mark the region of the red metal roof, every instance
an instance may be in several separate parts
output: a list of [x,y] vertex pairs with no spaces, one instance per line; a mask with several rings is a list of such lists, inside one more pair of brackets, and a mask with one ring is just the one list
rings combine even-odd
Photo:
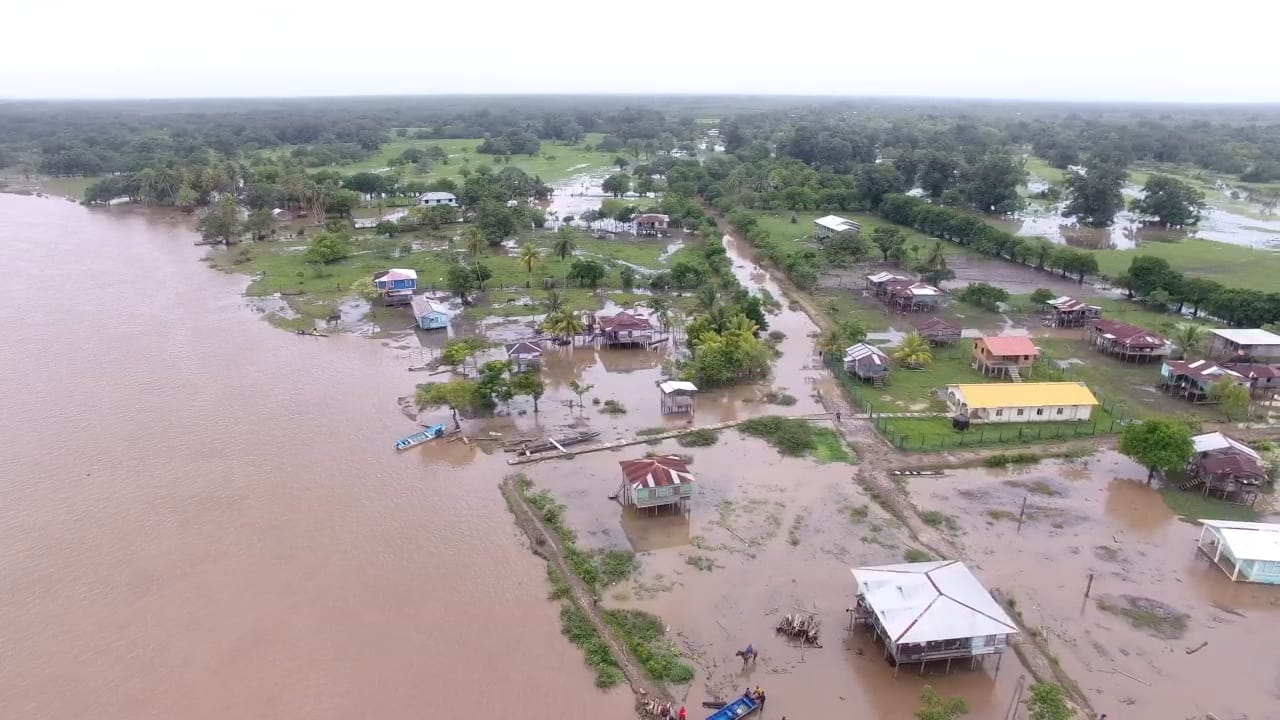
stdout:
[[1133,347],[1163,348],[1168,342],[1163,337],[1143,328],[1112,320],[1104,319],[1092,320],[1092,325],[1101,333],[1111,336],[1123,345]]
[[936,330],[959,330],[959,327],[944,320],[932,316],[927,318],[912,320],[912,324],[919,330],[923,331]]
[[1266,472],[1257,461],[1247,455],[1232,453],[1212,453],[1205,457],[1200,458],[1198,462],[1203,469],[1213,474],[1226,474],[1238,476],[1253,477],[1261,479],[1266,477]]
[[1280,366],[1270,365],[1262,363],[1229,363],[1223,366],[1250,378],[1269,378],[1280,377]]
[[1178,361],[1166,360],[1164,364],[1174,375],[1184,375],[1195,380],[1200,384],[1206,386],[1224,378],[1230,378],[1240,383],[1245,383],[1246,379],[1238,373],[1214,362],[1206,360],[1186,361]]
[[664,224],[669,222],[669,216],[664,214],[652,213],[646,213],[636,216],[633,220],[637,223],[662,223]]
[[605,330],[642,329],[652,329],[651,323],[645,318],[634,315],[625,311],[622,311],[613,316],[605,316],[598,318],[599,323],[601,328]]
[[677,485],[694,482],[694,477],[689,472],[687,464],[679,456],[657,456],[623,461],[619,463],[627,483],[636,488],[648,488]]
[[978,342],[984,344],[994,356],[1039,356],[1039,351],[1029,337],[1019,336],[992,336],[979,338]]

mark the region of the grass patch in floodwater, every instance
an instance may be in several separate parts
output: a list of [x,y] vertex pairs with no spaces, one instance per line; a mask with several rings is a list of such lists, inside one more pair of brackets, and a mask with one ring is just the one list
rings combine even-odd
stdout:
[[1015,521],[1019,518],[1017,514],[1007,510],[1001,509],[992,509],[987,511],[988,517],[995,521]]
[[1046,481],[1038,480],[1029,482],[1018,480],[1007,480],[1004,484],[1009,486],[1023,489],[1032,494],[1054,497],[1063,495]]
[[993,468],[1016,464],[1032,464],[1036,463],[1040,460],[1040,456],[1036,453],[1024,452],[1019,453],[1001,453],[993,455],[984,459],[983,464]]
[[953,517],[942,512],[934,510],[924,512],[920,517],[925,524],[931,527],[948,531],[954,531],[958,529],[958,525]]
[[1149,598],[1130,595],[1104,596],[1097,598],[1096,603],[1099,609],[1126,619],[1132,626],[1162,639],[1171,640],[1181,638],[1186,632],[1189,616],[1159,601]]
[[711,572],[715,569],[721,566],[712,558],[701,555],[692,555],[685,558],[686,564],[704,572]]
[[644,437],[662,434],[669,432],[669,429],[664,427],[654,427],[650,428],[646,428],[636,431],[636,435],[640,437]]
[[677,441],[682,447],[707,447],[717,444],[720,435],[714,430],[698,429],[682,435],[678,436]]
[[1189,520],[1205,519],[1239,521],[1256,521],[1260,514],[1252,507],[1230,503],[1214,498],[1204,496],[1199,492],[1192,490],[1185,491],[1171,485],[1161,489],[1160,493],[1165,503],[1175,513]]
[[869,517],[870,509],[867,504],[853,506],[846,506],[843,508],[844,512],[849,518],[852,523],[859,523],[865,521]]
[[835,431],[829,428],[818,428],[808,421],[801,419],[790,419],[779,416],[763,416],[746,421],[737,427],[741,432],[764,439],[784,455],[795,457],[811,455],[821,463],[836,462],[853,462],[853,456]]
[[694,677],[693,667],[681,661],[676,645],[665,637],[665,626],[661,619],[644,611],[611,609],[602,611],[603,619],[618,635],[629,652],[644,668],[651,678],[658,682],[689,683]]
[[575,604],[567,602],[562,604],[560,615],[562,633],[583,651],[586,663],[596,671],[595,683],[597,687],[606,688],[613,687],[623,682],[625,677],[606,642],[600,635],[584,611]]
[[761,399],[764,403],[785,406],[791,406],[797,404],[797,398],[785,392],[770,391],[763,394]]
[[576,533],[564,523],[563,513],[565,508],[545,490],[534,493],[529,493],[532,483],[523,477],[516,485],[529,506],[540,514],[542,520],[559,538],[565,559],[571,570],[594,592],[598,594],[601,588],[620,582],[636,570],[637,566],[634,554],[628,551],[599,549],[587,551],[582,550],[576,546]]
[[624,405],[618,401],[610,399],[603,402],[603,405],[600,411],[600,413],[614,415],[626,414],[627,411]]

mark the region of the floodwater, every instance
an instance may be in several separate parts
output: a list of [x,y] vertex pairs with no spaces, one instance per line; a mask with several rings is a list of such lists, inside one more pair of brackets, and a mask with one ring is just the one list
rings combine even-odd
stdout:
[[[1233,582],[1195,549],[1200,527],[1175,517],[1154,488],[1145,485],[1146,471],[1118,453],[1106,452],[1085,460],[1049,462],[1023,469],[949,470],[944,477],[911,479],[909,488],[918,507],[951,515],[960,529],[954,534],[981,578],[1012,596],[1029,626],[1041,628],[1066,672],[1079,683],[1097,711],[1113,717],[1174,718],[1280,718],[1280,649],[1273,640],[1280,615],[1280,588]],[[1188,616],[1181,637],[1161,638],[1099,608],[1098,601],[1126,595],[1156,600]],[[1021,532],[1016,524],[1025,497],[1028,505]],[[1089,599],[1083,597],[1091,574],[1094,579]],[[1187,652],[1204,642],[1208,644],[1191,654]]]
[[[626,717],[633,701],[626,691],[598,692],[578,650],[561,638],[556,607],[547,601],[543,563],[527,551],[494,487],[507,465],[459,443],[396,455],[391,442],[414,427],[395,410],[396,397],[411,390],[414,378],[397,352],[362,337],[299,338],[263,323],[239,295],[247,280],[205,269],[184,221],[114,209],[93,211],[59,200],[0,195],[0,260],[7,278],[0,286],[0,384],[7,400],[0,418],[0,629],[0,717],[40,719],[450,717],[564,718],[566,705],[581,717]],[[76,292],[56,300],[49,296],[49,269],[76,280]]]

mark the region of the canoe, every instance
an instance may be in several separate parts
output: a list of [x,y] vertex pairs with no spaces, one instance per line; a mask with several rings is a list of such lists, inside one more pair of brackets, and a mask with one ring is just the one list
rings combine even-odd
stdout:
[[531,443],[522,447],[513,448],[521,457],[546,452],[557,451],[561,448],[586,442],[599,436],[600,432],[584,432],[571,433],[561,437],[554,438],[554,443],[550,439],[543,441]]
[[707,720],[734,720],[748,716],[760,709],[759,705],[749,697],[744,695],[737,698],[720,709],[708,717]]
[[397,440],[395,446],[397,450],[404,450],[438,437],[444,434],[446,426],[442,424],[428,426],[423,430]]

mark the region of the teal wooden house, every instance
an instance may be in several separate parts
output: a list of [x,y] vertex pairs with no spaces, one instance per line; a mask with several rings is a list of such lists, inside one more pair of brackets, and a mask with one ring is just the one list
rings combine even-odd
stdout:
[[444,307],[423,296],[413,296],[411,303],[413,314],[419,328],[425,330],[440,329],[447,328],[449,320],[449,313]]
[[1280,524],[1201,519],[1202,531],[1197,544],[1198,549],[1234,581],[1280,585]]
[[679,512],[689,512],[695,484],[694,476],[689,472],[687,463],[677,455],[638,458],[619,462],[624,477],[616,495],[625,506],[630,506],[639,510],[672,507]]

